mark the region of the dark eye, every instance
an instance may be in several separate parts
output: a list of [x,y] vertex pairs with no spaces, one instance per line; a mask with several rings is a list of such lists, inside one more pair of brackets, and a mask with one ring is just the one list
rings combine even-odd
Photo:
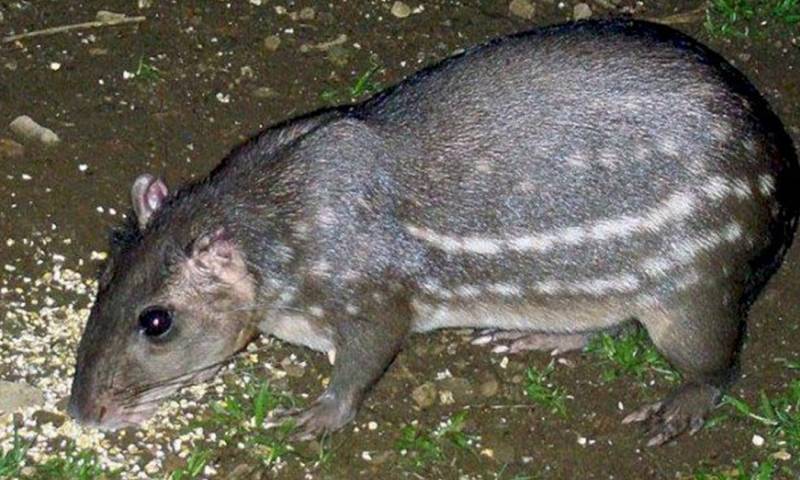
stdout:
[[167,309],[157,306],[147,308],[139,315],[139,327],[141,332],[148,337],[154,338],[161,337],[167,333],[171,329],[173,321],[171,313]]

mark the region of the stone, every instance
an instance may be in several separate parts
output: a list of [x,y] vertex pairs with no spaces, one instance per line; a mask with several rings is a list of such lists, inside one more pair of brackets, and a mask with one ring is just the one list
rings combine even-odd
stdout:
[[44,396],[42,391],[32,386],[22,383],[16,383],[4,381],[0,381],[0,412],[5,413],[11,413],[22,408],[41,406],[44,402]]
[[585,3],[579,3],[574,6],[573,13],[573,17],[575,21],[583,20],[588,19],[592,16],[592,11],[589,5]]
[[439,388],[445,390],[452,392],[454,399],[463,402],[467,400],[471,397],[473,391],[470,383],[467,379],[458,377],[451,377],[443,380],[439,383]]
[[62,415],[52,412],[44,410],[40,410],[35,412],[32,416],[38,425],[52,424],[56,428],[60,427],[66,421],[66,417]]
[[263,99],[275,97],[278,95],[273,89],[269,87],[264,86],[256,88],[252,91],[252,95],[257,98]]
[[10,130],[16,134],[28,140],[37,140],[46,145],[52,145],[58,143],[60,140],[57,134],[51,130],[40,125],[27,115],[23,115],[14,119],[9,125]]
[[395,17],[400,18],[404,18],[408,17],[411,13],[410,7],[406,4],[400,1],[396,1],[391,8],[391,12]]
[[526,19],[530,19],[534,16],[535,12],[535,6],[528,0],[513,0],[509,5],[509,11],[514,15]]
[[281,38],[277,35],[273,35],[266,37],[263,41],[263,45],[265,49],[272,52],[276,51],[279,47],[281,43]]
[[431,382],[427,382],[413,389],[411,394],[412,398],[417,405],[418,406],[423,409],[431,407],[434,403],[436,399],[437,393],[436,387]]
[[316,15],[316,14],[315,10],[311,7],[306,7],[301,9],[298,15],[298,16],[300,20],[309,21],[314,19]]
[[498,393],[499,389],[499,383],[496,378],[492,374],[488,374],[483,380],[478,389],[480,394],[484,397],[493,397]]
[[24,147],[20,144],[10,139],[0,138],[0,158],[17,159],[22,157],[25,152]]

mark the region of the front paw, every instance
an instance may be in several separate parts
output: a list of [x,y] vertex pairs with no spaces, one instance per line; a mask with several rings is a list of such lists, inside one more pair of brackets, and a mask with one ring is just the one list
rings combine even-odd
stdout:
[[326,392],[316,400],[311,406],[304,410],[298,409],[285,410],[273,412],[272,418],[268,419],[264,428],[271,428],[291,422],[295,429],[292,439],[302,441],[311,440],[339,429],[355,417],[356,409],[349,403],[338,398],[336,394],[330,392]]

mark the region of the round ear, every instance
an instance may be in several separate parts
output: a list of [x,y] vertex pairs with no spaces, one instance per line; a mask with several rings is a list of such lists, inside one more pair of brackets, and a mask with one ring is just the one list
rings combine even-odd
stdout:
[[140,229],[144,229],[156,211],[162,206],[169,194],[168,189],[164,181],[149,174],[142,174],[137,177],[132,186],[131,191],[131,195],[132,205],[137,218]]

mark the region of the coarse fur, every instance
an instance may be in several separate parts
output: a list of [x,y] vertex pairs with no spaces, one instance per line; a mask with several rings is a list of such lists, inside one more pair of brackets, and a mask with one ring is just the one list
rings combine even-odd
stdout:
[[[668,27],[630,20],[582,22],[541,29],[495,40],[428,68],[363,104],[319,111],[272,127],[232,153],[205,179],[170,194],[162,181],[145,174],[131,188],[136,220],[117,236],[80,349],[70,408],[79,419],[110,427],[137,422],[178,387],[204,377],[261,331],[336,355],[329,389],[296,419],[306,437],[337,429],[352,418],[369,387],[379,379],[410,333],[450,327],[490,328],[531,333],[520,345],[551,347],[560,336],[575,348],[591,333],[615,328],[634,317],[644,326],[659,349],[687,379],[672,396],[627,418],[652,422],[654,445],[698,428],[735,372],[735,360],[747,309],[781,261],[792,240],[798,214],[798,198],[790,192],[800,179],[794,147],[777,117],[745,77],[715,53]],[[175,326],[162,338],[146,338],[136,320],[141,312],[155,304],[171,312]]]

